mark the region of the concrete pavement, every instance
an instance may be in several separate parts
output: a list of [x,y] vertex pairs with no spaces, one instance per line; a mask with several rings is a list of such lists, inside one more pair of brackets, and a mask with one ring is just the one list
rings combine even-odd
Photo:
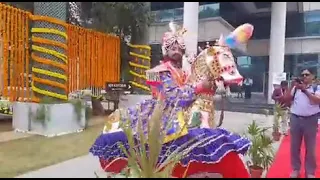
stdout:
[[94,172],[100,169],[99,160],[95,157],[91,155],[86,155],[84,156],[78,157],[58,164],[43,168],[39,170],[33,171],[23,175],[16,177],[17,178],[95,178]]

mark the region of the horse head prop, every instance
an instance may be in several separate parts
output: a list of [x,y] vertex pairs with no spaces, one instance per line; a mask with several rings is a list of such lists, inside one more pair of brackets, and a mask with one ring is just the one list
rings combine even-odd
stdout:
[[[222,123],[224,115],[223,113],[223,109],[221,110],[220,121],[218,125],[215,124],[214,119],[215,108],[214,105],[214,95],[218,94],[224,97],[230,94],[229,86],[232,84],[236,84],[241,85],[243,81],[243,77],[242,77],[237,69],[234,57],[231,51],[232,48],[234,48],[240,44],[246,43],[252,35],[253,30],[253,26],[249,24],[244,24],[235,29],[232,33],[225,38],[221,35],[219,40],[217,40],[213,46],[208,46],[203,50],[191,61],[191,72],[187,80],[187,83],[196,84],[202,81],[211,81],[213,85],[212,93],[208,94],[208,93],[199,94],[198,97],[193,106],[190,107],[190,112],[197,111],[201,110],[202,117],[208,117],[202,120],[203,127],[209,126],[210,128],[219,127]],[[190,113],[189,116],[193,116]],[[223,104],[223,97],[222,102]]]
[[201,51],[198,56],[191,61],[191,73],[188,79],[189,82],[201,81],[205,79],[212,81],[214,81],[216,86],[215,93],[219,94],[226,91],[222,91],[227,89],[229,85],[234,84],[241,84],[243,79],[238,70],[237,69],[234,57],[231,51],[231,49],[236,47],[241,44],[245,43],[249,40],[252,35],[253,30],[253,26],[249,24],[244,24],[235,29],[232,33],[225,38],[221,35],[219,40],[217,40],[213,46],[207,45],[204,50],[200,49]]

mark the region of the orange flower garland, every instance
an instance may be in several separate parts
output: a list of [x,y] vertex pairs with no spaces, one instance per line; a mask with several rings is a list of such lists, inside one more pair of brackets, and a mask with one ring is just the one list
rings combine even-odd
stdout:
[[[67,92],[83,89],[90,87],[103,88],[106,82],[119,82],[120,76],[120,41],[119,37],[90,30],[68,24],[60,20],[50,17],[34,15],[28,12],[11,7],[0,3],[0,29],[1,39],[3,47],[2,64],[1,68],[3,73],[2,78],[3,84],[2,95],[6,98],[8,97],[12,101],[23,99],[29,101],[32,94],[30,90],[37,92],[42,89],[32,87],[29,83],[31,78],[31,69],[38,72],[40,69],[30,68],[30,56],[36,62],[58,68],[64,71],[64,74],[60,74],[59,77],[63,78],[68,80],[64,86],[60,83],[34,78],[33,81],[60,88],[67,88]],[[29,20],[36,21],[44,21],[60,25],[66,28],[66,33],[51,29],[32,28],[32,33],[53,33],[68,38],[67,44],[29,35],[30,31],[29,24]],[[65,63],[60,63],[43,58],[37,57],[35,53],[29,55],[29,36],[34,44],[33,45],[33,51],[40,51],[46,53],[54,54],[61,59],[65,59]],[[67,51],[65,55],[59,54],[36,46],[42,44],[44,44],[61,48]],[[53,96],[52,92],[41,91],[41,93],[48,93]],[[34,97],[33,97],[36,102],[40,100]],[[41,71],[41,73],[50,73],[46,71]],[[64,99],[67,97],[58,96]],[[53,76],[57,76],[56,72]]]

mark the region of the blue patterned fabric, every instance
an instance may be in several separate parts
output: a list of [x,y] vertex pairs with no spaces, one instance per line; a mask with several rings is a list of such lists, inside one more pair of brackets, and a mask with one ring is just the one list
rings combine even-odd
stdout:
[[[226,155],[230,152],[236,152],[241,154],[245,154],[250,146],[250,142],[248,139],[240,137],[239,135],[233,134],[223,129],[219,128],[215,129],[210,129],[198,128],[196,129],[190,129],[188,134],[175,140],[170,142],[163,145],[161,154],[159,158],[159,163],[165,160],[168,155],[182,145],[187,142],[194,138],[197,138],[194,143],[198,140],[202,140],[207,137],[211,137],[209,139],[191,150],[191,152],[187,154],[187,156],[182,159],[181,164],[186,167],[190,161],[194,161],[208,163],[217,163]],[[114,132],[116,133],[102,134],[97,138],[94,144],[90,149],[90,151],[93,155],[106,160],[112,160],[119,157],[126,158],[125,154],[122,151],[119,147],[119,141],[128,149],[129,146],[124,132]]]
[[[195,129],[189,129],[188,134],[181,137],[173,141],[171,141],[163,145],[162,151],[159,160],[160,163],[165,160],[168,154],[192,139],[196,138],[195,144],[198,140],[202,140],[208,137],[206,141],[191,150],[184,159],[181,160],[182,165],[186,165],[191,161],[197,161],[211,163],[218,163],[228,152],[235,152],[243,154],[247,151],[250,145],[250,141],[237,135],[231,133],[223,129],[202,129],[199,128]],[[179,111],[183,111],[183,108],[187,107],[196,99],[194,89],[191,85],[186,85],[182,87],[178,87],[173,81],[169,72],[162,72],[160,75],[162,82],[162,89],[165,96],[163,113],[162,117],[163,127],[165,127],[169,121],[173,121],[173,125],[167,133],[168,135],[179,131],[179,126],[175,123],[177,119],[177,115]],[[120,157],[124,158],[126,157],[119,147],[119,141],[128,149],[128,143],[124,132],[115,132],[113,133],[101,134],[90,149],[90,152],[94,155],[107,160],[112,160]],[[147,133],[147,125],[151,115],[158,101],[154,99],[150,99],[139,103],[135,106],[128,108],[127,111],[134,134],[137,130],[138,118],[141,119],[144,132]],[[122,122],[127,118],[121,118]]]
[[[178,125],[176,121],[177,119],[177,113],[185,108],[191,104],[195,98],[195,94],[193,89],[191,85],[186,85],[183,87],[177,87],[173,81],[169,72],[163,72],[159,75],[163,83],[163,92],[165,96],[163,116],[162,117],[163,127],[166,127],[170,119],[172,122],[172,127],[168,133],[168,135],[180,130]],[[131,120],[131,126],[135,132],[137,129],[137,125],[138,119],[141,119],[143,125],[143,129],[147,130],[146,126],[158,100],[154,99],[149,99],[136,104],[135,106],[128,108],[127,112],[130,120]],[[121,120],[127,120],[125,117]]]

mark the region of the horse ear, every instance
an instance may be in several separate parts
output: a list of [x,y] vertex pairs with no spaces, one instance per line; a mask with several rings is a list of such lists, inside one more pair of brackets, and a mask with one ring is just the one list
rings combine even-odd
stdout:
[[223,46],[225,45],[225,40],[222,34],[221,33],[219,40],[218,41],[218,45]]

